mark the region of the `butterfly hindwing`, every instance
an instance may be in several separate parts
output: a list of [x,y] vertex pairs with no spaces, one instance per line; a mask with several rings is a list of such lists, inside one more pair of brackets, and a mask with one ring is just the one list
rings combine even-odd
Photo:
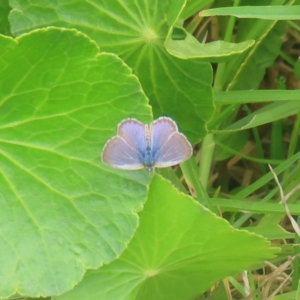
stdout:
[[145,125],[135,119],[127,119],[120,123],[118,127],[118,136],[122,138],[129,146],[137,151],[141,152],[145,151],[146,147],[145,134]]
[[104,148],[102,155],[102,159],[104,163],[116,168],[132,170],[142,169],[145,166],[140,162],[139,157],[139,153],[134,148],[130,147],[126,141],[120,137],[116,136],[107,142]]

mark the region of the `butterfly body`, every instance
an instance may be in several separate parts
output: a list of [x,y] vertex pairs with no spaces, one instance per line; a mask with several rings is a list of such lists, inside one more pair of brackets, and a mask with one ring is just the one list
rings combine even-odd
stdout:
[[140,161],[143,166],[147,168],[148,171],[152,171],[153,166],[154,168],[155,160],[155,154],[150,147],[151,146],[147,146],[145,150],[141,154],[141,159]]
[[172,166],[177,164],[189,158],[192,154],[192,147],[184,135],[178,132],[177,125],[172,119],[165,117],[161,117],[153,122],[150,126],[142,123],[135,119],[127,119],[121,122],[118,127],[118,135],[114,137],[106,143],[102,155],[102,159],[104,163],[117,168],[131,170],[135,170],[145,168],[150,172],[156,167],[161,168]]

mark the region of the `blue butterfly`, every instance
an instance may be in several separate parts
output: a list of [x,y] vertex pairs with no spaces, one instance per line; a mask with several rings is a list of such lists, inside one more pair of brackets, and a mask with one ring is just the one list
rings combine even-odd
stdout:
[[155,168],[163,168],[172,166],[180,163],[191,157],[193,150],[191,145],[185,136],[179,132],[176,123],[171,119],[167,117],[160,117],[150,125],[144,124],[135,119],[127,119],[121,122],[118,126],[118,135],[109,140],[104,147],[102,155],[102,161],[106,164],[119,169],[134,170],[145,168],[150,172]]

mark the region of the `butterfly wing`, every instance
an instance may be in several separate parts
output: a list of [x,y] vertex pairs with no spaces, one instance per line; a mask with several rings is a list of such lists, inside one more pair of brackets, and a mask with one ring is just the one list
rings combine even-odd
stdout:
[[141,152],[145,148],[144,125],[136,120],[134,119],[128,119],[119,124],[118,131],[118,136],[115,137],[108,141],[104,148],[102,155],[102,161],[106,164],[118,168],[122,169],[133,170],[142,169],[144,166],[141,161]]
[[117,136],[107,142],[104,148],[102,155],[102,161],[106,164],[115,167],[115,168],[133,170],[141,169],[144,167],[139,160],[139,153],[135,149],[131,148],[121,137]]
[[118,129],[118,136],[122,138],[130,147],[137,150],[141,152],[145,150],[146,149],[145,132],[145,125],[135,119],[127,119],[125,120],[119,124]]
[[161,117],[156,120],[153,123],[151,127],[152,134],[151,147],[153,150],[158,149],[167,142],[171,135],[178,131],[177,125],[176,124],[172,119],[165,117]]
[[185,136],[178,132],[176,123],[172,120],[164,117],[165,118],[160,118],[154,122],[151,129],[152,131],[152,150],[154,154],[155,158],[155,167],[161,168],[168,167],[178,164],[188,159],[192,154],[192,147]]

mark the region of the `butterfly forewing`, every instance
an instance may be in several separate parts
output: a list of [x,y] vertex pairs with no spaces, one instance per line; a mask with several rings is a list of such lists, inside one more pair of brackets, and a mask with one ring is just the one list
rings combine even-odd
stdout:
[[140,152],[140,153],[145,151],[146,147],[145,136],[145,125],[135,119],[128,119],[119,124],[118,131],[118,136],[122,138],[129,146],[130,147]]
[[151,145],[153,152],[155,152],[161,148],[166,143],[167,143],[172,134],[178,132],[177,126],[175,122],[169,118],[165,117],[161,117],[154,121],[151,127],[151,132],[152,136]]
[[191,145],[183,134],[179,133],[175,122],[168,118],[160,118],[153,123],[152,130],[153,141],[152,142],[153,148],[152,150],[154,154],[155,158],[155,165],[153,166],[160,168],[172,166],[180,163],[188,159],[192,154],[192,147]]

